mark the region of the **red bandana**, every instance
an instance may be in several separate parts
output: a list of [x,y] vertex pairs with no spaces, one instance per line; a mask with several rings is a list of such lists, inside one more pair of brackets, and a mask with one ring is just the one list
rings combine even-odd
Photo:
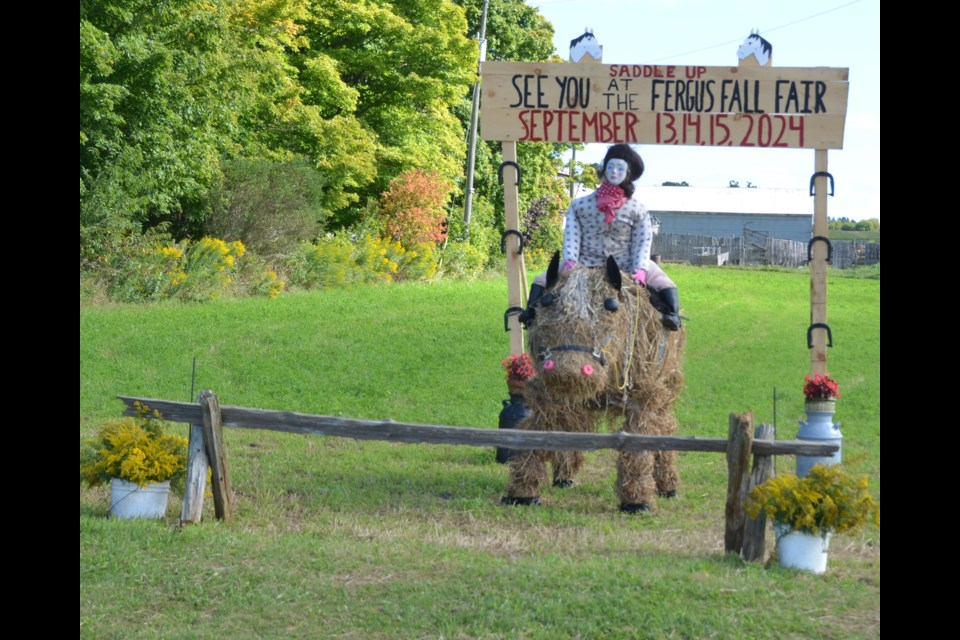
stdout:
[[622,188],[605,181],[604,181],[597,191],[597,197],[598,207],[600,211],[605,213],[605,223],[609,225],[615,218],[615,211],[622,207],[626,203],[626,198]]

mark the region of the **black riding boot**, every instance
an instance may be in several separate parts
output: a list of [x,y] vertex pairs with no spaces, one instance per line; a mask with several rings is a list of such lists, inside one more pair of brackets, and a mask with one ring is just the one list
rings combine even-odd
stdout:
[[679,297],[677,288],[669,288],[658,291],[650,290],[652,300],[655,306],[661,313],[663,326],[669,330],[674,331],[679,330],[681,326],[681,319],[679,315]]
[[535,283],[531,287],[528,297],[527,306],[519,315],[519,320],[525,328],[528,328],[530,323],[535,319],[535,312],[534,305],[542,295],[545,287]]

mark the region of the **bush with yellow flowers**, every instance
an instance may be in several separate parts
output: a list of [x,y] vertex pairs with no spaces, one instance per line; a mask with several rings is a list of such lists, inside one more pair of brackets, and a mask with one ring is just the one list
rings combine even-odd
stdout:
[[80,473],[83,480],[93,487],[109,483],[111,479],[117,478],[143,486],[152,483],[176,479],[185,472],[187,460],[187,439],[181,436],[165,433],[160,414],[138,403],[138,416],[121,418],[105,422],[95,437],[82,441]]
[[744,506],[748,515],[755,517],[762,511],[775,522],[788,526],[794,530],[815,535],[823,535],[829,532],[838,534],[856,532],[869,522],[880,525],[880,508],[869,491],[867,476],[853,476],[839,466],[818,464],[813,466],[804,479],[790,474],[781,475],[770,479],[752,489]]

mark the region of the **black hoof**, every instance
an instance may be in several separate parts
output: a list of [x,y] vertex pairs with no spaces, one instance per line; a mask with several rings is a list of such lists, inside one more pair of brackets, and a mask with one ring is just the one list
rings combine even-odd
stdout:
[[500,501],[502,505],[514,506],[518,505],[523,506],[537,506],[541,505],[539,497],[518,497],[502,496]]
[[560,479],[554,479],[553,486],[559,488],[563,488],[563,489],[572,487],[575,481],[567,479],[568,480]]
[[669,490],[667,491],[658,491],[658,495],[660,498],[664,498],[668,499],[677,497],[678,494],[676,490]]
[[650,507],[645,503],[621,503],[620,507],[620,511],[624,513],[634,514],[639,513],[647,513],[651,511]]

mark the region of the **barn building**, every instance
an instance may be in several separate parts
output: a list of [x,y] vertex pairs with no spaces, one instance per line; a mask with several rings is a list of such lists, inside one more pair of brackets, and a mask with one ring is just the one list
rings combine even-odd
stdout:
[[655,187],[637,185],[635,197],[660,221],[660,234],[683,234],[722,237],[737,237],[755,233],[806,243],[810,240],[813,221],[813,199],[804,190],[788,189],[733,188]]

